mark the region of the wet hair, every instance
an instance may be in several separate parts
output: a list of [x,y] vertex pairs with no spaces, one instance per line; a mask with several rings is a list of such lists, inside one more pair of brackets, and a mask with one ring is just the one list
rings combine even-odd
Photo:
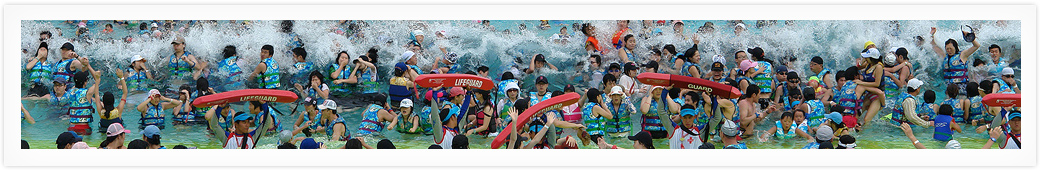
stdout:
[[859,71],[856,66],[852,66],[848,68],[847,69],[844,73],[846,80],[855,80],[857,75]]
[[941,104],[939,110],[937,114],[941,115],[945,115],[949,116],[953,114],[953,108],[951,105],[947,104]]
[[782,119],[788,117],[786,118],[790,118],[794,119],[794,113],[792,112],[786,111],[782,113],[780,118]]
[[690,91],[683,95],[691,98],[689,98],[689,99],[696,104],[700,103],[702,97],[697,93],[699,92]]
[[660,70],[659,69],[659,63],[655,61],[651,61],[647,62],[647,63],[643,65],[643,67],[648,68],[652,68],[656,71]]
[[106,118],[107,118],[111,115],[110,114],[114,108],[114,95],[110,92],[105,92],[103,96],[102,97],[102,101],[104,104],[103,109],[106,110],[102,115]]
[[598,89],[594,88],[591,88],[586,91],[586,96],[587,102],[592,103],[596,103],[598,98],[602,94]]
[[49,31],[43,31],[39,34],[42,35],[47,35],[49,37],[53,37],[51,32]]
[[788,90],[788,96],[791,97],[797,97],[802,98],[803,94],[802,90],[801,90],[797,88],[787,88]]
[[948,84],[947,88],[945,92],[945,93],[948,97],[949,98],[954,99],[952,98],[956,98],[960,90],[960,86],[959,88],[956,84]]
[[148,26],[147,25],[149,24],[145,23],[141,23],[140,25],[139,23],[139,30],[148,30]]
[[[794,114],[797,113],[802,113],[803,115],[805,120],[805,116],[807,112],[805,110],[801,109],[794,109],[796,110],[792,111],[793,115],[794,118]],[[783,118],[783,115],[782,116]]]
[[551,95],[552,97],[556,97],[564,94],[564,92],[559,90],[555,91],[553,91]]
[[521,99],[516,102],[515,102],[514,106],[513,106],[516,111],[517,109],[518,114],[522,113],[528,109],[530,104],[529,105],[529,100],[531,99]]
[[652,49],[654,48],[650,49],[651,53],[654,55],[659,55],[659,57],[662,53],[660,50],[656,49]]
[[396,149],[395,145],[388,139],[381,139],[377,144],[377,149]]
[[595,61],[599,64],[596,66],[601,66],[603,65],[602,61],[602,57],[599,55],[594,55],[596,54],[590,56],[590,57],[595,59]]
[[[433,144],[429,146],[428,149],[444,149],[439,145],[437,144]],[[484,20],[487,21],[489,20]]]
[[335,61],[336,63],[333,64],[339,64],[340,62],[340,54],[346,54],[348,58],[350,58],[350,54],[346,51],[341,51],[335,54],[337,55],[334,55],[335,59]]
[[694,44],[684,52],[683,59],[687,62],[697,63],[697,61],[691,61],[694,59],[692,59],[695,55],[696,52],[697,54],[699,50],[697,44]]
[[302,56],[300,57],[306,60],[307,54],[306,50],[304,48],[300,47],[297,47],[292,49],[292,53],[297,56]]
[[89,73],[87,72],[77,72],[75,75],[74,80],[76,89],[77,88],[84,88],[89,75]]
[[261,105],[264,104],[258,101],[251,101],[249,102],[253,107],[250,108],[261,108]]
[[289,33],[292,32],[292,28],[294,24],[293,20],[282,20],[280,24],[280,31],[285,33]]
[[480,66],[475,70],[478,72],[488,72],[490,68],[486,66],[482,65]]
[[746,87],[746,89],[745,94],[742,95],[740,99],[745,99],[752,98],[753,93],[754,94],[758,94],[760,92],[760,88],[758,86],[750,85]]
[[627,34],[629,35],[626,35],[623,39],[624,42],[628,42],[629,38],[630,39],[635,37],[631,34]]
[[981,82],[980,80],[979,87],[981,89],[983,89],[985,94],[990,94],[993,89],[993,82],[990,80],[982,80]]
[[209,86],[208,79],[207,79],[204,77],[200,77],[196,82],[196,88],[195,90],[202,94],[198,94],[201,96],[204,94],[208,94],[207,91],[208,89],[209,91]]
[[315,70],[310,73],[308,77],[308,83],[310,82],[310,79],[315,77],[319,77],[318,78],[320,84],[325,84],[324,79],[325,78],[323,74],[319,71]]
[[363,147],[362,143],[360,140],[351,138],[353,139],[351,139],[347,140],[344,146],[344,149],[362,149]]
[[224,59],[226,59],[230,57],[238,55],[237,54],[237,50],[235,46],[231,45],[227,45],[222,52]]
[[932,90],[927,90],[923,95],[923,99],[925,103],[934,103],[935,101],[936,96],[934,91]]
[[172,148],[174,149],[188,149],[186,146],[182,145],[177,145]]
[[972,82],[968,82],[966,86],[966,96],[970,98],[975,97],[980,95],[978,90],[979,90],[978,86],[979,87],[978,83]]
[[955,53],[959,53],[960,51],[960,49],[959,49],[957,41],[953,39],[947,39],[949,40],[945,41],[945,45],[951,44],[951,46],[952,44],[955,50]]
[[833,112],[844,113],[845,108],[839,105],[834,105],[832,106],[831,107],[831,108],[829,112]]
[[620,64],[618,63],[611,63],[608,67],[609,71],[611,69],[622,69]]
[[[617,83],[617,78],[612,74],[604,74],[604,75],[602,79],[602,83],[613,82]],[[605,87],[605,90],[610,88],[612,87]]]
[[[738,56],[738,54],[743,53],[747,53],[744,51],[740,51],[740,50],[734,53],[735,54],[734,59],[736,60]],[[740,63],[742,61],[735,61],[736,63]]]
[[500,78],[502,80],[506,80],[515,79],[514,74],[511,72],[507,71],[503,73]]
[[458,134],[460,135],[456,135],[453,139],[452,145],[452,149],[469,149],[469,142],[467,137],[465,136],[467,135]]
[[663,46],[664,53],[665,52],[667,52],[673,55],[677,54],[677,52],[674,45],[670,44],[667,44]]
[[899,57],[904,57],[905,59],[909,59],[908,54],[908,52],[906,48],[900,47],[902,48],[898,48],[895,52],[895,55]]
[[998,49],[999,53],[1001,51],[1001,47],[995,44],[993,44],[989,46],[988,50],[993,49]]
[[147,149],[148,143],[140,139],[136,139],[132,141],[129,141],[131,142],[127,145],[127,149]]
[[273,55],[274,51],[274,50],[272,45],[265,45],[260,49],[265,50],[269,51],[268,52],[268,56]]
[[687,104],[685,104],[681,106],[681,110],[686,109],[695,109],[697,108],[693,105]]
[[154,138],[151,138],[145,137],[147,143],[151,145],[160,145],[161,143],[161,136],[157,134],[158,135],[153,135]]
[[593,27],[589,24],[591,23],[583,23],[581,26],[581,30],[584,35],[588,36],[592,36],[592,33],[590,33],[586,30],[591,27]]
[[973,64],[974,68],[976,66],[986,65],[986,61],[985,63],[982,59],[976,58],[977,59],[974,59]]
[[804,101],[815,100],[817,100],[815,96],[815,91],[811,88],[807,87],[802,89],[802,97]]
[[366,54],[370,59],[370,63],[376,64],[379,63],[378,60],[379,55],[378,54],[378,50],[374,47],[373,47],[369,49]]
[[99,147],[105,147],[107,146],[115,140],[121,135],[123,135],[126,133],[119,133],[118,135],[114,136],[107,136],[105,140],[102,141],[99,145]]

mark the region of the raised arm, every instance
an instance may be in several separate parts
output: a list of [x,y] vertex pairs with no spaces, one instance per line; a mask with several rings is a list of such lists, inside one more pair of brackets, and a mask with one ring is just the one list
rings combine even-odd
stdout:
[[523,149],[532,149],[535,145],[540,143],[545,138],[548,131],[551,130],[549,125],[555,124],[556,120],[556,119],[555,115],[547,115],[547,122],[549,123],[546,123],[547,127],[545,127],[538,132],[531,140],[527,145],[525,145]]
[[919,142],[919,141],[914,135],[911,128],[910,127],[907,123],[902,123],[900,126],[900,128],[908,138],[912,141],[915,148],[920,149],[926,149],[926,147]]
[[938,56],[942,58],[947,58],[946,53],[943,48],[939,47],[936,43],[935,36],[936,28],[934,27],[932,27],[930,33],[930,42],[932,49]]
[[971,47],[962,51],[959,56],[962,61],[969,62],[969,57],[978,50],[981,45],[978,42],[978,40],[973,40],[972,45]]

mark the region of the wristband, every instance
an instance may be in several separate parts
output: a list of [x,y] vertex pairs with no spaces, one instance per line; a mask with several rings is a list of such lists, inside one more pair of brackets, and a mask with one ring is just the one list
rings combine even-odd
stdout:
[[918,144],[921,143],[917,140],[916,140],[912,143],[914,144]]
[[997,142],[997,139],[992,137],[991,136],[990,141]]

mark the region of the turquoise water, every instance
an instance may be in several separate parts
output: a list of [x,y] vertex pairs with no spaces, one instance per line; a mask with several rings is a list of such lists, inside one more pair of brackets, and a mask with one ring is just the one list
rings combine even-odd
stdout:
[[[445,30],[452,39],[448,46],[449,50],[460,54],[463,71],[479,65],[490,66],[492,75],[515,69],[525,69],[531,56],[538,53],[546,54],[547,60],[560,68],[559,72],[543,72],[553,83],[549,90],[559,90],[566,83],[573,83],[568,76],[585,68],[579,62],[585,61],[581,34],[576,32],[571,23],[590,22],[597,27],[600,42],[607,43],[616,21],[589,21],[551,20],[549,29],[540,30],[538,20],[510,21],[491,21],[496,30],[485,29],[473,21],[365,21],[368,26],[350,33],[361,33],[364,37],[348,37],[329,33],[331,27],[346,28],[333,21],[306,21],[296,21],[293,30],[301,38],[310,55],[307,59],[321,66],[325,66],[332,61],[334,53],[345,49],[354,57],[374,46],[380,49],[380,80],[387,80],[393,62],[402,51],[411,30],[425,26],[427,38],[423,46],[430,46],[425,58],[420,58],[421,66],[429,66],[440,42],[434,40],[433,31]],[[768,57],[777,61],[784,57],[797,57],[796,66],[806,66],[810,56],[823,56],[826,60],[826,66],[833,69],[845,68],[853,64],[837,61],[851,61],[865,41],[873,41],[883,48],[898,46],[908,47],[919,78],[929,83],[928,88],[943,93],[941,82],[936,80],[940,58],[931,52],[927,44],[922,48],[914,48],[913,36],[927,36],[929,27],[938,27],[937,39],[955,38],[960,41],[960,35],[956,33],[958,25],[968,24],[979,25],[978,39],[985,47],[992,43],[1002,45],[1009,57],[1018,58],[1020,35],[1018,21],[1010,21],[1006,26],[980,21],[899,21],[899,28],[887,21],[778,21],[775,25],[756,28],[756,21],[744,21],[749,28],[748,34],[735,37],[728,21],[712,20],[683,21],[688,35],[707,22],[715,23],[715,32],[701,34],[702,64],[711,61],[711,55],[722,54],[732,61],[733,51],[759,45],[765,49]],[[59,21],[22,21],[22,47],[34,53],[39,31],[61,28],[63,36],[50,40],[52,64],[58,57],[57,49],[64,41],[73,41],[79,53],[92,58],[92,65],[103,71],[114,71],[125,67],[132,55],[143,55],[149,62],[149,69],[158,70],[166,64],[160,62],[172,53],[169,37],[160,40],[138,36],[136,27],[129,30],[116,24],[113,34],[98,34],[109,21],[99,21],[87,27],[91,38],[75,38],[75,26]],[[181,33],[187,40],[187,49],[213,64],[220,58],[220,50],[226,45],[237,45],[244,72],[250,72],[257,62],[259,47],[265,44],[275,45],[277,51],[286,51],[285,45],[289,43],[285,34],[278,32],[278,21],[253,21],[248,30],[230,25],[230,21],[218,21],[214,23],[200,22],[188,28],[188,33]],[[22,101],[38,122],[31,125],[23,123],[22,138],[30,142],[33,148],[54,148],[54,137],[65,130],[68,122],[59,118],[56,111],[44,102]],[[219,148],[220,143],[207,133],[203,126],[168,126],[163,132],[163,145],[169,147],[180,144],[202,148]],[[879,123],[857,135],[859,148],[913,148],[898,128]],[[660,47],[669,41],[681,51],[693,44],[690,40],[681,40],[672,34],[671,26],[660,27],[664,35],[638,41],[637,54],[646,54],[648,47]],[[383,136],[393,141],[398,148],[425,148],[433,143],[431,136],[399,134],[388,130]],[[131,138],[140,138],[140,130],[136,129],[139,113],[132,109],[144,97],[138,92],[132,92],[123,118],[132,129]],[[806,143],[801,140],[761,142],[745,140],[751,148],[800,148]],[[982,147],[986,135],[970,132],[954,134],[966,149]],[[102,91],[119,95],[112,72],[106,72],[103,76]],[[572,37],[566,44],[551,43],[548,37],[559,32],[562,25]],[[491,138],[471,137],[471,148],[487,148]],[[168,89],[179,87],[184,82],[169,81],[161,83],[152,83],[150,87]],[[95,134],[85,137],[85,141],[95,147],[104,139],[103,135]],[[360,123],[361,116],[355,111],[342,115],[352,124]],[[284,54],[275,53],[275,59],[283,66],[290,66],[292,60]],[[623,138],[611,138],[608,142],[624,147],[631,147],[631,142]],[[925,142],[933,134],[931,130],[915,130],[917,136]],[[260,148],[275,148],[273,136],[262,139]],[[275,108],[288,114],[296,107],[292,104],[279,104]],[[297,115],[282,116],[284,127],[290,127]],[[990,54],[982,47],[972,57],[988,59]],[[931,148],[943,147],[942,142],[924,143]],[[641,28],[642,24],[634,20],[629,26],[635,29]],[[367,138],[366,142],[373,146],[380,138]],[[656,147],[667,147],[665,140],[657,140]],[[522,23],[526,25],[526,31],[521,31],[517,26]],[[808,72],[808,67],[798,67],[802,74]],[[762,123],[757,129],[765,130],[770,127]],[[612,52],[604,60],[616,60]],[[131,36],[134,41],[124,42],[123,37]],[[348,125],[355,133],[358,125]],[[503,29],[509,29],[511,34],[503,34]],[[235,106],[235,110],[246,110],[241,106]],[[285,72],[283,79],[293,74]],[[945,96],[938,92],[938,100]],[[28,61],[28,54],[21,59]],[[526,77],[529,84],[533,77]],[[886,115],[887,109],[878,115]],[[534,86],[522,85],[525,89]],[[342,143],[330,142],[334,146]]]

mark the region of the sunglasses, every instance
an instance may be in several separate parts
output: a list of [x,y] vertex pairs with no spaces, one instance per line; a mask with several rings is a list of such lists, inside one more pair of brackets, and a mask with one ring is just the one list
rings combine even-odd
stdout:
[[1015,78],[1015,76],[1013,75],[1006,75],[1002,77],[1012,78]]
[[609,72],[620,72],[620,70],[619,69],[615,69],[613,70],[609,70]]
[[801,81],[797,80],[790,80],[787,82],[792,83],[798,83]]

